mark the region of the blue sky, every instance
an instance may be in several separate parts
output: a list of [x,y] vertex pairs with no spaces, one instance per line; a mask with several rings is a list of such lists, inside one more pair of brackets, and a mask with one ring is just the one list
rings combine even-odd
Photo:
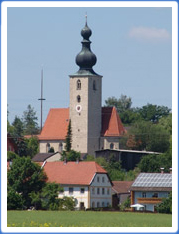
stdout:
[[95,72],[103,76],[102,97],[102,106],[107,98],[113,96],[118,98],[123,94],[132,98],[132,107],[140,107],[148,103],[167,106],[172,109],[172,8],[167,7],[70,7],[34,8],[30,7],[9,7],[7,11],[7,99],[9,114],[9,121],[12,123],[16,114],[21,118],[29,103],[34,108],[40,121],[40,90],[41,69],[43,64],[44,78],[44,103],[43,122],[44,122],[50,108],[69,107],[69,75],[75,73],[78,69],[75,60],[76,55],[80,52],[82,38],[80,33],[85,23],[85,17],[86,11],[88,16],[88,25],[92,31],[91,42],[92,40],[91,48],[97,57],[97,64],[93,67]]

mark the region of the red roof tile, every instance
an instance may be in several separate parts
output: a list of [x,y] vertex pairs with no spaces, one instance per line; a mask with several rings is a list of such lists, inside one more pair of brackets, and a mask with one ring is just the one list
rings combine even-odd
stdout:
[[115,107],[103,107],[102,110],[102,128],[101,135],[104,136],[120,136],[124,134],[125,132],[125,130],[119,117],[119,116]]
[[65,164],[64,162],[58,161],[60,162],[47,162],[44,167],[44,171],[46,172],[48,179],[49,182],[55,182],[61,184],[83,185],[90,185],[91,182],[96,172],[97,173],[103,173],[107,174],[107,172],[100,166],[95,162],[68,162]]
[[112,186],[113,191],[119,194],[120,192],[120,194],[123,193],[123,194],[126,193],[130,193],[129,190],[133,182],[134,181],[112,181],[113,185],[113,188]]
[[62,140],[66,138],[68,125],[69,123],[69,108],[54,108],[49,110],[49,112],[43,128],[41,133],[39,136],[39,140]]
[[[69,108],[57,108],[53,109],[50,109],[50,110],[41,133],[38,137],[40,141],[41,140],[63,140],[66,138],[68,125],[69,121]],[[102,110],[102,128],[101,135],[104,136],[120,136],[124,134],[125,130],[120,119],[116,109],[115,107],[103,107]]]

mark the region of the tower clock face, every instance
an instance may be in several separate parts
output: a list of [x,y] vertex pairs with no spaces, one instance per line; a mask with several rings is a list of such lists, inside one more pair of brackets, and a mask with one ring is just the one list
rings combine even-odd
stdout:
[[81,112],[82,108],[81,105],[77,105],[76,107],[76,111],[79,112]]

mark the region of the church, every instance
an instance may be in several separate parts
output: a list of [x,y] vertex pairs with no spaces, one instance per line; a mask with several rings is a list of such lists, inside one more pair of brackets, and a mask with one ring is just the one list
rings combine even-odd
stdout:
[[90,44],[91,44],[90,37],[92,33],[91,29],[88,27],[86,18],[85,26],[81,31],[81,35],[83,39],[81,52],[76,57],[76,63],[79,67],[79,70],[75,73],[69,76],[70,82],[70,103],[69,108],[52,108],[49,112],[41,133],[39,136],[40,153],[48,153],[49,149],[53,147],[55,152],[62,152],[64,149],[68,126],[71,120],[72,140],[72,149],[81,152],[81,154],[86,154],[95,155],[95,151],[107,149],[119,149],[119,139],[126,133],[115,107],[102,107],[102,76],[96,73],[93,69],[93,67],[96,63],[97,59],[95,54],[91,51]]

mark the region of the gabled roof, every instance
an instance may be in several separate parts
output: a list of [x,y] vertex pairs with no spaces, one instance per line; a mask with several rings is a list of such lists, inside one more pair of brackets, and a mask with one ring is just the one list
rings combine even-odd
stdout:
[[81,185],[90,185],[95,174],[98,173],[107,174],[107,172],[100,166],[95,162],[69,162],[65,163],[61,161],[57,162],[47,162],[44,166],[44,171],[46,172],[48,179],[49,182],[55,182],[61,184]]
[[115,193],[120,194],[126,194],[131,192],[129,191],[131,186],[133,182],[134,181],[112,181],[113,185],[112,189]]
[[37,162],[43,162],[50,157],[54,155],[59,153],[60,152],[56,152],[54,153],[39,153],[35,155],[32,159],[32,161]]
[[120,119],[116,109],[115,107],[103,107],[102,110],[102,128],[101,135],[104,136],[110,136],[117,137],[123,135],[125,132],[125,130]]
[[170,191],[172,188],[172,174],[168,173],[140,173],[132,185],[131,188],[132,191]]
[[[40,141],[41,140],[63,140],[66,138],[69,121],[69,108],[52,108],[54,109],[50,109],[50,110],[41,133],[38,137]],[[103,107],[102,110],[102,127],[101,136],[105,136],[107,137],[109,136],[118,137],[124,134],[125,130],[119,117],[119,116],[115,107]]]
[[39,140],[63,140],[66,138],[68,125],[69,123],[69,108],[51,108],[49,112],[43,128],[41,133],[39,136]]

